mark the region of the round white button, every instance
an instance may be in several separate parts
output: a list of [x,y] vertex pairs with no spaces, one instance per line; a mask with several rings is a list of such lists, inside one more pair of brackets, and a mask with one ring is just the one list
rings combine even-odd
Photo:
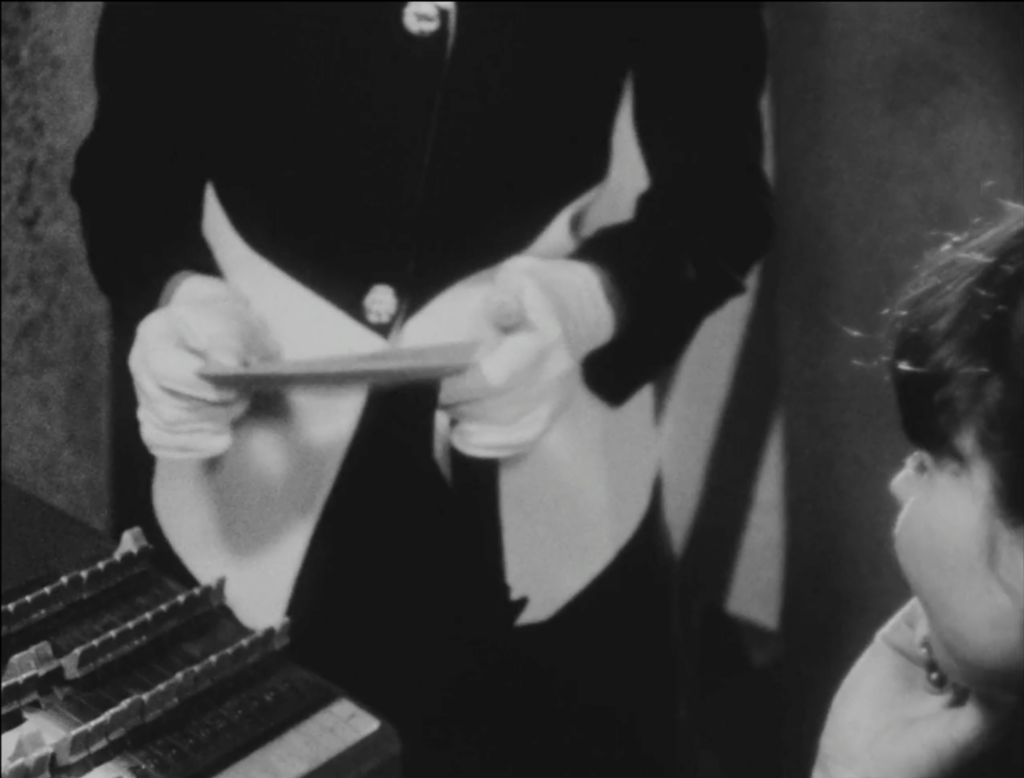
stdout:
[[408,2],[405,7],[403,13],[403,24],[408,31],[418,37],[424,37],[432,35],[441,27],[441,4],[434,2]]
[[386,325],[392,321],[398,310],[398,297],[396,291],[391,286],[384,284],[377,284],[372,287],[364,298],[363,307],[366,320],[373,325]]

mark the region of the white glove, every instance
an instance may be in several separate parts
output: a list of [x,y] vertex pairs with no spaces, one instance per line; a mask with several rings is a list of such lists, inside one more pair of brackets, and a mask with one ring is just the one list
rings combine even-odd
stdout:
[[193,274],[180,283],[167,305],[152,312],[139,325],[129,358],[129,366],[136,389],[141,436],[154,456],[168,458],[211,458],[224,453],[232,443],[232,424],[247,410],[249,397],[237,390],[217,386],[199,377],[197,371],[209,361],[231,366],[240,366],[273,358],[278,352],[266,328],[244,300],[219,278]]
[[466,455],[481,458],[506,458],[528,451],[552,426],[579,386],[579,364],[589,352],[610,340],[615,329],[614,315],[598,271],[584,262],[562,259],[540,259],[520,255],[499,265],[480,327],[483,347],[475,364],[463,374],[445,380],[441,385],[440,407],[453,420],[452,445]]

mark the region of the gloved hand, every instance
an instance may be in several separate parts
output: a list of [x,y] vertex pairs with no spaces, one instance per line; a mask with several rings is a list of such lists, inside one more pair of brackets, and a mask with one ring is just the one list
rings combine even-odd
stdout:
[[154,456],[168,458],[211,458],[224,453],[232,443],[232,425],[248,408],[249,396],[238,390],[216,386],[200,377],[197,372],[206,362],[212,361],[231,366],[241,366],[273,358],[278,352],[265,326],[244,300],[220,278],[193,274],[181,282],[168,303],[150,314],[139,325],[129,358],[129,366],[136,389],[141,436]]
[[579,365],[586,355],[611,339],[615,327],[614,314],[598,271],[584,262],[564,259],[540,259],[519,255],[498,266],[480,327],[483,346],[476,362],[468,371],[442,382],[439,407],[453,420],[451,444],[465,455],[481,458],[506,458],[528,451],[556,421],[579,385]]

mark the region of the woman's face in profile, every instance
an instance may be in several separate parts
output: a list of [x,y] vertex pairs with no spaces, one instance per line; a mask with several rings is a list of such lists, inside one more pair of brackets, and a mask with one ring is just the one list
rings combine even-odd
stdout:
[[981,457],[969,457],[966,463],[940,462],[921,452],[912,455],[890,486],[902,508],[895,528],[895,547],[900,564],[927,617],[919,638],[929,637],[936,662],[951,679],[984,695],[1019,695],[1024,687],[1024,529],[1012,527],[998,515],[994,495],[992,470]]

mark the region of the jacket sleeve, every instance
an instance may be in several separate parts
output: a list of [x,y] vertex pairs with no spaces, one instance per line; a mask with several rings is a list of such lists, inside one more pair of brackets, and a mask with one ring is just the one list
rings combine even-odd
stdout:
[[165,284],[180,271],[215,272],[212,257],[201,234],[203,191],[208,175],[200,144],[202,116],[200,93],[202,66],[200,28],[186,11],[178,9],[191,4],[155,3],[107,3],[97,33],[95,69],[98,102],[94,128],[78,152],[70,192],[78,204],[91,269],[101,290],[109,298],[116,326],[131,326],[156,307]]
[[762,132],[759,106],[766,75],[766,42],[760,3],[633,3],[630,9],[629,51],[633,81],[635,127],[650,179],[632,221],[601,230],[581,245],[577,256],[601,268],[610,284],[619,319],[616,338],[586,359],[583,372],[591,389],[612,405],[620,404],[676,360],[704,319],[730,298],[744,291],[743,278],[765,251],[771,234],[770,191],[762,169]]

